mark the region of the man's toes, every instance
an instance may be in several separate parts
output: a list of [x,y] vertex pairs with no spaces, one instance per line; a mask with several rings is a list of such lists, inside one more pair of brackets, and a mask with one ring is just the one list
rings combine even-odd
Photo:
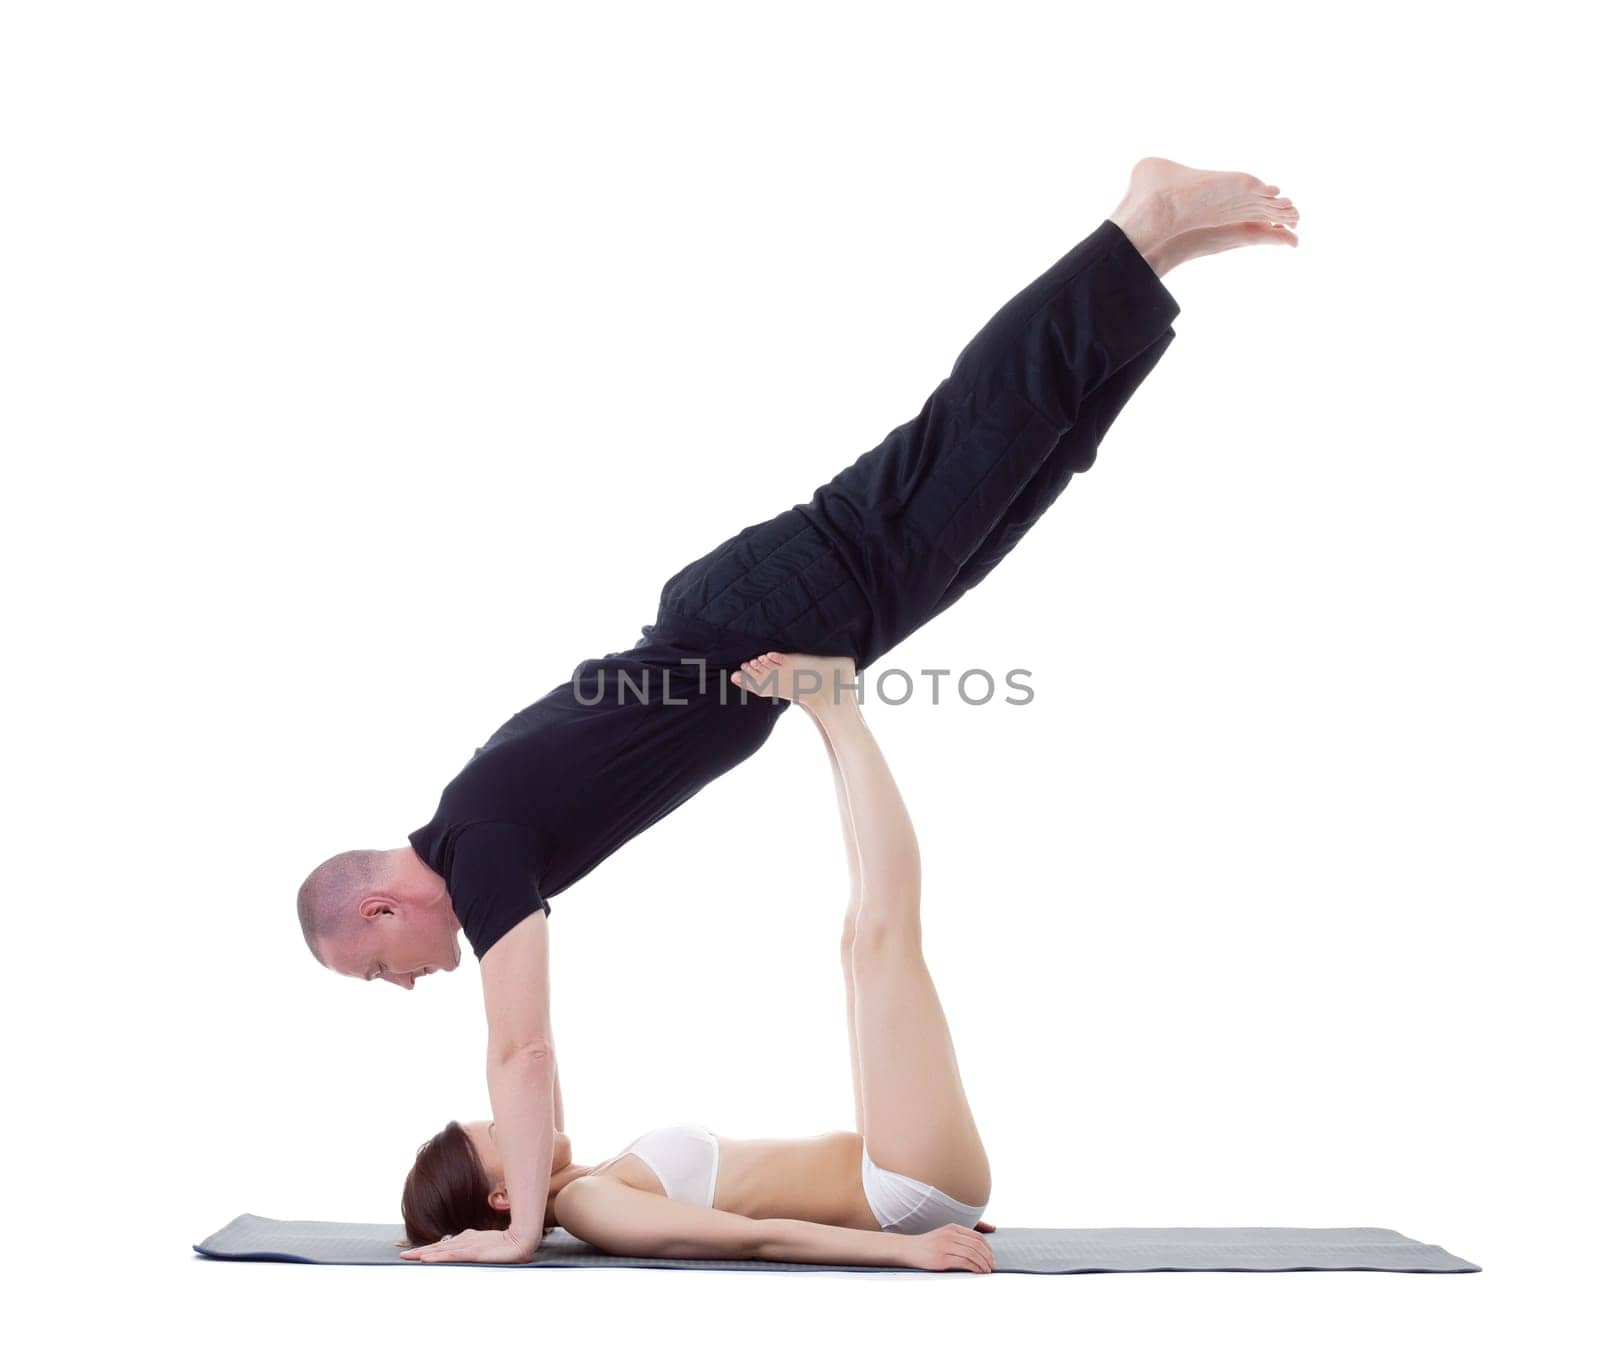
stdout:
[[1245,244],[1270,243],[1297,244],[1297,238],[1288,225],[1283,223],[1252,223],[1243,225],[1245,230],[1242,234]]

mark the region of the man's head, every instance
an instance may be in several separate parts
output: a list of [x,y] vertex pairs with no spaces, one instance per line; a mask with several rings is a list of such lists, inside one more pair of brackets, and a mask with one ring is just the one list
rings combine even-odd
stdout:
[[337,854],[319,865],[301,885],[297,901],[300,923],[308,945],[319,962],[339,973],[367,980],[382,979],[410,990],[416,978],[436,970],[450,971],[460,962],[459,928],[444,881],[408,848],[383,851],[354,851]]

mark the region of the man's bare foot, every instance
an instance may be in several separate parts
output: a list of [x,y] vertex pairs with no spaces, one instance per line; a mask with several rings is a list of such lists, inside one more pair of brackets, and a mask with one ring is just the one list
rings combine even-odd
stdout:
[[735,683],[753,694],[781,698],[796,702],[812,713],[840,705],[856,704],[854,660],[846,657],[823,657],[806,654],[769,651],[747,661],[731,675]]
[[[1276,187],[1246,173],[1200,170],[1161,158],[1146,157],[1134,166],[1126,195],[1110,217],[1154,267],[1158,259],[1166,271],[1185,259],[1235,246],[1282,239],[1257,230],[1250,236],[1225,230],[1246,227],[1293,229],[1299,220],[1298,210]],[[1205,238],[1188,235],[1196,232],[1225,233]]]
[[1179,264],[1198,257],[1244,246],[1266,244],[1298,245],[1298,237],[1292,229],[1282,224],[1247,222],[1212,228],[1201,228],[1181,233],[1158,246],[1146,257],[1157,276],[1163,276]]

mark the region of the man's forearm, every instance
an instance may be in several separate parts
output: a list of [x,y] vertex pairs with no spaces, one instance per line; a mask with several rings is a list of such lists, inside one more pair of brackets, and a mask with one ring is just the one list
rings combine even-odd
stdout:
[[886,1266],[905,1264],[905,1238],[893,1233],[835,1226],[791,1219],[759,1219],[756,1224],[755,1258],[802,1263],[877,1265]]
[[526,1049],[501,1057],[490,1057],[488,1083],[495,1125],[495,1139],[504,1163],[507,1192],[511,1206],[511,1231],[524,1241],[536,1246],[543,1234],[554,1138],[552,1103],[555,1066],[554,1052]]

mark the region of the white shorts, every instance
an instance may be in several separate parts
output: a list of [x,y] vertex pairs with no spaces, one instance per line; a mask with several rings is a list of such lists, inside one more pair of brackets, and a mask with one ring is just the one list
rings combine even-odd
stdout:
[[971,1229],[981,1217],[987,1205],[971,1206],[954,1200],[930,1185],[884,1169],[871,1160],[863,1141],[861,1174],[864,1191],[871,1210],[883,1230],[910,1235],[917,1235],[952,1222]]

